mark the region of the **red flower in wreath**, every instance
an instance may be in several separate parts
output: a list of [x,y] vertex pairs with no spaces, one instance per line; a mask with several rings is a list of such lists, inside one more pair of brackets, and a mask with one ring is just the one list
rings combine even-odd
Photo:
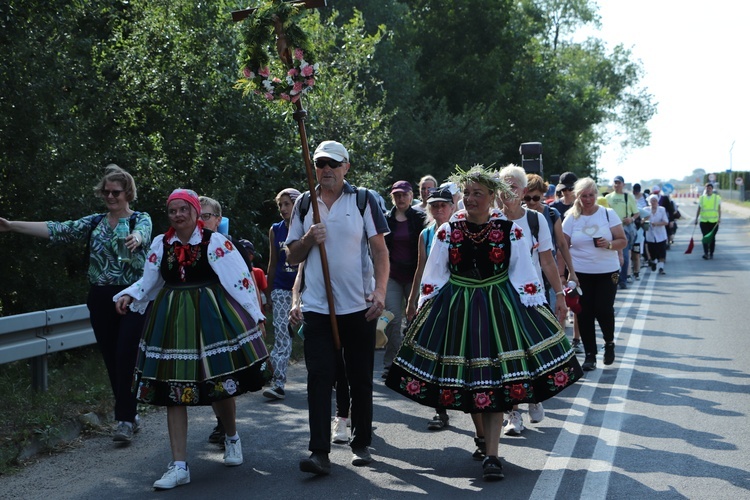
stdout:
[[501,263],[505,259],[504,250],[499,247],[494,247],[490,250],[489,257],[493,263],[497,264]]
[[521,239],[523,236],[523,232],[521,228],[517,227],[514,229],[515,239],[517,240]]
[[490,394],[486,393],[478,393],[474,395],[474,403],[477,409],[483,409],[491,405],[492,403]]
[[504,237],[504,233],[502,230],[496,229],[492,229],[494,230],[491,230],[488,236],[489,240],[493,243],[497,243],[501,241]]
[[455,402],[455,398],[454,391],[446,389],[441,392],[440,397],[440,404],[444,406],[451,406]]
[[233,250],[233,246],[231,242],[232,241],[227,240],[226,242],[225,240],[224,246],[228,251],[232,251]]
[[431,284],[423,284],[422,287],[422,293],[423,295],[427,295],[431,294],[434,290],[434,286]]
[[555,373],[553,378],[555,386],[560,387],[565,387],[569,380],[569,378],[568,374],[561,370],[561,371]]
[[511,399],[518,400],[523,400],[526,396],[527,392],[525,387],[521,384],[515,384],[510,387],[509,394]]
[[462,231],[458,229],[454,229],[451,233],[451,241],[455,243],[459,243],[463,241],[464,237],[463,233]]
[[437,235],[436,235],[439,241],[445,241],[446,235],[447,233],[445,229],[442,229],[438,231]]
[[157,256],[155,253],[151,253],[148,259],[150,263],[155,264],[157,261]]
[[455,248],[451,248],[449,253],[449,257],[451,264],[455,265],[459,263],[461,261],[461,257],[459,249]]
[[538,289],[536,285],[532,283],[527,283],[524,287],[524,292],[528,294],[532,294],[532,295],[537,293]]
[[242,286],[246,289],[248,289],[250,284],[250,282],[248,278],[244,278],[242,281]]
[[224,253],[223,249],[219,248],[217,248],[215,253],[217,258],[220,258],[224,256]]

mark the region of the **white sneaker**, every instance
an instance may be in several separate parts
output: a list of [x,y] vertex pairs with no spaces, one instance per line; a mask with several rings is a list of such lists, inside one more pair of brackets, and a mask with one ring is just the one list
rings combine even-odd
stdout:
[[235,440],[225,439],[224,465],[229,466],[237,466],[243,464],[243,456],[240,437]]
[[341,417],[335,417],[332,423],[332,442],[338,444],[349,443],[349,437],[347,429],[349,419]]
[[512,436],[518,436],[525,429],[523,425],[523,419],[521,414],[517,411],[511,411],[508,415],[508,419],[503,427],[503,431],[505,435]]
[[544,410],[542,403],[531,404],[531,402],[528,406],[528,411],[531,423],[536,423],[540,422],[544,419],[545,415]]
[[153,488],[158,489],[171,489],[177,486],[190,483],[190,474],[189,469],[183,469],[176,466],[173,462],[169,462],[168,469],[160,479],[154,482]]

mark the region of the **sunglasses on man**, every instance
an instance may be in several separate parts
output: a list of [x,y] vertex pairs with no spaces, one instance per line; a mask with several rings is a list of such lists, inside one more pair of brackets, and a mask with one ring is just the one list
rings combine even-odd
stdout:
[[321,158],[315,160],[315,167],[321,169],[322,169],[328,166],[332,169],[336,169],[342,166],[343,163],[334,160],[329,158]]
[[532,201],[536,202],[540,201],[541,197],[542,196],[537,195],[533,196],[527,195],[525,196],[524,196],[523,200],[528,203],[528,202],[534,200]]

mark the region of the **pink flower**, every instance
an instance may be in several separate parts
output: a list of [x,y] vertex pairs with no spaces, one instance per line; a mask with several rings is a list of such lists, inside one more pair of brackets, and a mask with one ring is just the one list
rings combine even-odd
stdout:
[[427,295],[431,294],[434,290],[434,286],[430,284],[425,284],[423,285],[422,286],[422,293],[423,295]]
[[279,83],[282,81],[277,77],[275,77],[271,80],[275,83]]
[[268,100],[273,100],[274,98],[273,94],[270,92],[268,92],[264,94],[264,97]]
[[494,243],[500,242],[503,238],[504,234],[503,230],[495,229],[490,231],[489,236],[489,240]]
[[460,252],[458,248],[451,248],[449,252],[449,259],[451,263],[451,264],[455,265],[459,263],[462,259],[461,258]]
[[559,387],[563,387],[568,383],[569,379],[569,375],[562,370],[554,374],[554,378],[553,378],[555,386]]
[[215,253],[217,258],[220,258],[224,256],[224,252],[223,249],[219,248],[217,248]]
[[451,241],[455,243],[458,243],[464,240],[464,236],[462,231],[458,229],[454,229],[451,233]]
[[310,78],[306,80],[305,81],[305,85],[307,85],[309,87],[313,87],[315,84],[315,80],[314,78]]
[[301,69],[301,73],[303,77],[309,77],[313,75],[314,73],[314,68],[312,65],[308,65],[302,68]]
[[438,231],[437,235],[436,235],[439,241],[445,241],[446,235],[446,230],[442,229],[439,231]]
[[281,93],[283,94],[280,94],[280,98],[286,101],[290,101],[290,97],[289,94],[285,93]]
[[293,55],[294,59],[299,60],[303,60],[304,54],[303,50],[299,48],[295,48],[294,51]]
[[482,409],[488,407],[492,403],[490,395],[486,393],[478,393],[474,395],[474,403],[477,409]]
[[287,73],[288,76],[293,77],[297,76],[298,74],[298,70],[295,68],[291,68]]
[[242,282],[242,286],[246,289],[250,288],[249,287],[250,282],[248,278],[243,278]]
[[516,228],[514,231],[516,240],[518,240],[522,238],[523,234],[522,230],[520,228]]
[[227,250],[232,251],[234,247],[231,241],[228,240],[224,242],[224,246]]
[[295,83],[292,90],[293,93],[298,93],[302,91],[303,87],[303,83],[301,82],[295,82]]
[[418,380],[410,379],[406,382],[405,386],[405,390],[406,390],[408,394],[413,395],[419,394],[419,393],[421,389],[421,385]]
[[301,98],[301,94],[297,94],[292,97],[291,100],[292,103],[296,103]]
[[246,78],[251,79],[255,77],[254,73],[247,67],[246,66],[243,70],[243,74]]
[[156,263],[157,259],[157,257],[155,253],[151,253],[148,258],[149,262],[153,264]]
[[270,71],[269,67],[266,67],[259,69],[258,74],[265,78],[266,78],[270,75]]
[[538,290],[537,286],[535,284],[531,283],[527,283],[524,287],[524,292],[530,294],[536,294]]

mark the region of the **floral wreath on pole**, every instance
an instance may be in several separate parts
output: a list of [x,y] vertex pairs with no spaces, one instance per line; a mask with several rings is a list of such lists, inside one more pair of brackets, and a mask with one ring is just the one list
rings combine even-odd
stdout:
[[[245,47],[242,54],[242,76],[238,81],[236,87],[242,89],[245,96],[251,92],[263,96],[270,101],[279,100],[296,102],[314,87],[319,65],[306,35],[295,21],[299,16],[299,9],[295,4],[278,0],[264,1],[247,20],[244,38]],[[271,57],[268,51],[275,48],[286,67],[286,73],[283,78],[272,74]],[[277,38],[275,28],[282,27],[283,36]]]

